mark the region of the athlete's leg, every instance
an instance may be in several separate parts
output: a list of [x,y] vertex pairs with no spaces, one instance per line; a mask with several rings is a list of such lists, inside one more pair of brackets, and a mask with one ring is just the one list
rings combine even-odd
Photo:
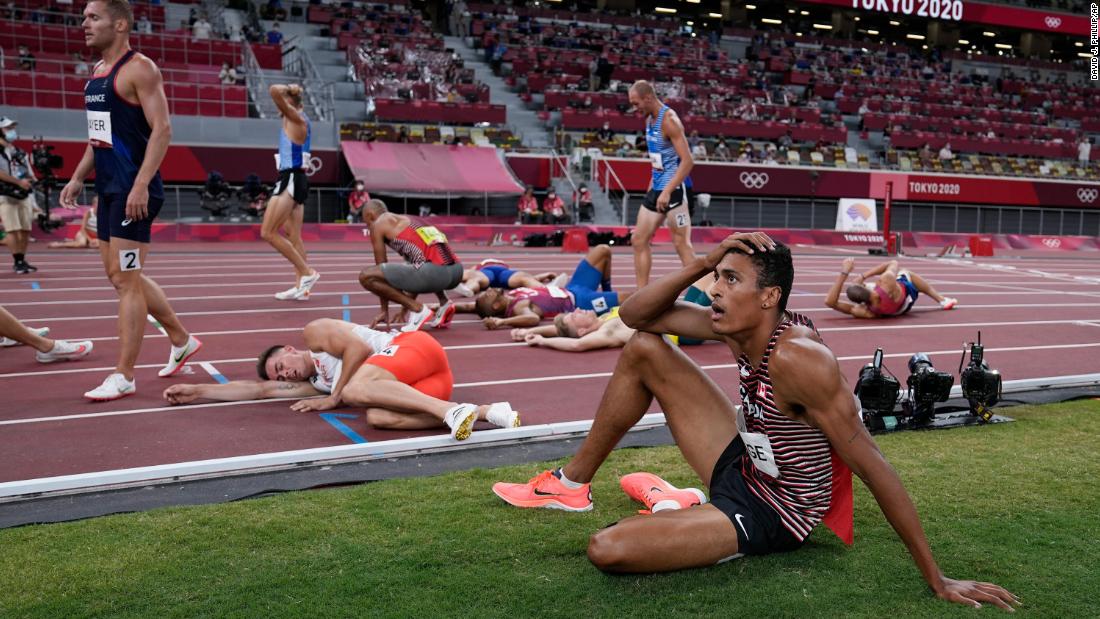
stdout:
[[734,406],[715,383],[680,349],[666,343],[660,336],[638,331],[625,346],[598,408],[591,431],[573,458],[563,469],[567,479],[582,483],[590,482],[599,467],[626,432],[644,415],[655,396],[660,404],[677,445],[690,465],[708,488],[715,463],[737,432]]
[[691,221],[689,211],[685,204],[668,212],[666,216],[666,223],[670,230],[675,249],[683,265],[686,266],[694,260],[695,256],[691,239]]
[[[401,420],[401,428],[407,428],[406,421],[416,422],[417,427],[443,427],[446,413],[460,403],[436,398],[398,380],[394,374],[380,367],[364,363],[354,374],[341,394],[342,401],[351,406],[360,406],[370,409],[383,409],[392,413],[387,419],[394,422],[397,417],[411,417],[411,420]],[[487,420],[488,405],[479,405],[477,411],[479,420]],[[428,419],[435,420],[433,425],[424,425]],[[377,427],[394,427],[390,425],[380,425],[370,422]],[[424,381],[430,381],[431,377],[427,377]],[[380,423],[388,423],[382,419]]]
[[142,273],[141,278],[142,290],[147,306],[148,313],[152,315],[165,330],[172,345],[179,347],[186,345],[189,339],[189,334],[178,318],[161,287],[153,280]]
[[382,408],[366,408],[365,417],[368,424],[377,429],[400,430],[413,430],[445,428],[446,424],[440,419],[431,415],[417,413],[397,412]]
[[543,286],[553,281],[557,274],[552,274],[549,280],[542,279],[541,275],[536,276],[524,271],[516,271],[507,279],[507,285],[509,289],[514,289],[522,287],[536,287]]
[[640,205],[636,224],[632,236],[631,242],[633,250],[636,279],[638,288],[648,285],[652,261],[652,250],[651,246],[652,238],[663,217],[661,214],[652,211]]
[[375,294],[381,298],[400,304],[403,308],[413,312],[420,312],[423,308],[423,304],[392,285],[388,282],[380,266],[375,265],[363,269],[359,276],[359,281],[363,288]]
[[482,271],[475,269],[464,270],[463,282],[475,296],[479,292],[489,287],[490,280]]
[[[118,326],[120,349],[116,372],[121,374],[129,381],[133,380],[133,370],[143,340],[148,308],[143,288],[142,270],[148,251],[148,244],[113,236],[110,242],[101,245],[101,255],[104,259],[109,279],[119,295]],[[137,257],[130,255],[124,256],[128,264],[122,265],[120,253],[124,251],[137,251]]]
[[9,233],[9,235],[12,239],[9,246],[13,255],[18,254],[25,254],[30,236],[29,232],[24,230],[14,230]]
[[648,515],[631,517],[601,530],[591,536],[587,552],[589,560],[601,571],[624,573],[652,573],[713,565],[738,553],[738,542],[736,529],[728,516],[712,504],[704,504],[684,509],[663,511]]
[[47,352],[53,348],[53,341],[47,338],[40,336],[34,331],[26,327],[14,316],[0,305],[0,337],[6,337],[31,347],[41,352]]
[[600,244],[590,249],[586,255],[585,260],[597,270],[601,272],[601,276],[602,281],[610,280],[611,276],[612,254],[611,249],[608,245]]
[[296,274],[295,284],[298,283],[299,278],[310,274],[309,267],[290,241],[279,233],[279,229],[289,220],[294,207],[293,198],[286,193],[271,197],[265,211],[261,229],[261,237],[289,261],[294,267]]
[[294,204],[282,228],[286,233],[288,239],[303,261],[307,266],[307,275],[313,271],[308,266],[308,255],[301,237],[304,219],[304,205]]
[[908,278],[918,290],[920,292],[928,295],[938,302],[942,302],[945,298],[929,283],[918,275],[912,272],[907,273]]

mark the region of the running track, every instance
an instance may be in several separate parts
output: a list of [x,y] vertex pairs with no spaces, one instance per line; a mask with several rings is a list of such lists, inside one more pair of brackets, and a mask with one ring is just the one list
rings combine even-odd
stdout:
[[[51,326],[53,337],[94,340],[95,352],[83,362],[38,365],[26,347],[0,349],[0,482],[347,444],[356,436],[374,442],[442,432],[397,432],[368,429],[360,412],[348,409],[333,424],[317,413],[292,413],[285,401],[167,407],[160,394],[172,382],[213,382],[218,374],[230,380],[255,378],[255,355],[273,342],[301,346],[300,328],[313,318],[350,316],[351,321],[368,322],[377,314],[377,300],[359,287],[355,275],[370,258],[366,248],[341,243],[313,244],[311,262],[323,275],[309,302],[286,303],[271,298],[292,281],[286,263],[261,244],[176,243],[159,246],[146,269],[164,288],[184,324],[205,342],[204,350],[177,377],[162,380],[155,375],[167,357],[168,340],[149,324],[137,371],[138,395],[111,403],[88,403],[80,395],[98,384],[112,368],[117,355],[116,299],[93,252],[34,251],[37,275],[0,274],[0,303],[30,326]],[[973,262],[904,257],[901,263],[933,282],[943,294],[960,298],[960,308],[945,313],[923,296],[909,316],[889,321],[857,321],[826,310],[821,302],[845,255],[857,255],[857,269],[867,269],[879,259],[840,248],[800,247],[796,249],[796,278],[789,308],[812,316],[851,383],[878,345],[886,349],[888,366],[904,383],[907,357],[918,351],[929,353],[939,369],[956,372],[962,346],[981,330],[988,360],[1007,380],[1100,373],[1100,285],[1095,258],[1063,253],[1024,258],[996,257]],[[450,329],[432,332],[448,351],[456,381],[455,400],[478,402],[509,400],[522,414],[525,425],[591,419],[617,357],[616,350],[571,354],[513,344],[505,331],[485,331],[473,317],[460,315]],[[572,270],[580,256],[553,251],[467,246],[458,251],[467,266],[492,255],[528,271]],[[735,363],[727,348],[713,344],[686,349],[731,395],[737,392]],[[624,290],[634,287],[629,249],[616,253],[614,286]],[[658,247],[654,271],[658,276],[679,266],[675,256]]]

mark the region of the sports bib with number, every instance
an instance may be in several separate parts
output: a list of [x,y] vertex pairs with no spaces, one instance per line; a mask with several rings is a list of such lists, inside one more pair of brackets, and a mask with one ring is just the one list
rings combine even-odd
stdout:
[[423,226],[415,230],[415,231],[422,241],[429,246],[436,244],[444,244],[448,242],[446,235],[433,226]]
[[101,148],[113,148],[111,120],[111,113],[108,111],[95,111],[87,110],[87,119],[89,140],[94,147]]
[[774,479],[779,479],[780,475],[771,443],[766,434],[747,431],[744,416],[743,407],[739,407],[737,411],[737,422],[739,434],[745,445],[746,453],[750,458],[754,466],[759,470]]
[[548,292],[551,297],[556,298],[562,299],[571,298],[571,294],[567,291],[559,287],[552,285],[547,285],[546,288]]
[[656,170],[664,170],[663,159],[662,154],[658,152],[650,152],[649,156],[651,163],[652,168]]

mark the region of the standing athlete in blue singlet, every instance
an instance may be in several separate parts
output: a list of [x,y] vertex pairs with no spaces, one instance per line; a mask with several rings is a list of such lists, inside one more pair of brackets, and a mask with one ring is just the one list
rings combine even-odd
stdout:
[[652,259],[651,240],[663,218],[669,228],[677,254],[685,266],[695,259],[690,237],[691,229],[690,213],[691,185],[689,175],[694,164],[681,122],[676,112],[659,100],[651,84],[643,80],[633,84],[629,92],[629,103],[646,117],[646,143],[652,167],[651,186],[639,210],[632,239],[638,288],[648,285]]
[[[309,120],[304,113],[303,92],[301,85],[272,85],[269,91],[282,116],[282,126],[279,136],[279,150],[276,156],[276,166],[279,172],[279,176],[265,212],[261,232],[262,238],[279,252],[293,265],[296,277],[294,286],[274,296],[281,300],[308,300],[311,289],[321,276],[309,267],[305,248],[300,236],[304,214],[304,206],[309,190],[305,168],[309,165],[311,129]],[[280,235],[280,228],[285,229],[286,236]]]
[[134,366],[142,344],[147,314],[151,314],[164,328],[172,345],[168,365],[157,373],[162,377],[172,376],[202,345],[184,329],[159,286],[143,274],[151,236],[151,225],[162,207],[165,193],[158,170],[172,136],[167,103],[160,71],[152,60],[130,49],[129,36],[134,20],[129,3],[124,0],[92,0],[83,12],[86,44],[102,56],[85,87],[85,95],[90,145],[61,194],[62,205],[72,208],[84,188],[84,179],[94,170],[98,197],[97,228],[101,255],[107,275],[119,294],[119,325],[120,355],[115,370],[99,387],[83,395],[95,401],[113,400],[135,393]]

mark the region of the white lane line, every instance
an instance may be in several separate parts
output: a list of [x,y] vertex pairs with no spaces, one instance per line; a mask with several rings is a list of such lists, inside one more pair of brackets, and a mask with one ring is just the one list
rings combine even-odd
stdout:
[[[254,400],[242,402],[221,402],[194,405],[157,407],[127,410],[121,410],[92,413],[75,413],[53,416],[0,421],[0,426],[11,425],[21,425],[59,421],[154,413],[172,411],[183,411],[220,406],[231,406],[276,401],[287,401],[292,399],[280,399],[276,400]],[[454,384],[455,389],[465,388],[579,380],[610,377],[612,372],[533,377]],[[992,348],[987,348],[985,353],[997,353],[1043,350],[1075,349],[1100,347],[1100,343]],[[710,371],[737,368],[735,363],[701,366],[701,369]],[[959,349],[924,352],[929,356],[946,355],[958,356]],[[840,357],[838,361],[870,360],[870,354]],[[901,359],[910,357],[913,353],[891,353],[883,357]]]

